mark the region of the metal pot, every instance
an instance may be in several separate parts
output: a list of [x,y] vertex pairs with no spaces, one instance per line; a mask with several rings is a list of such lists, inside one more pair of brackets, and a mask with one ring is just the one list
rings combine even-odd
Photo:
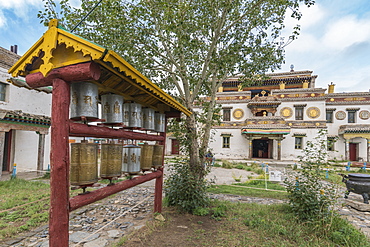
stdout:
[[370,183],[370,175],[366,174],[347,174],[349,175],[339,174],[343,176],[342,182],[346,183],[347,190],[345,194],[345,198],[348,198],[349,193],[353,192],[354,193],[359,194],[363,196],[364,202],[365,204],[369,204]]

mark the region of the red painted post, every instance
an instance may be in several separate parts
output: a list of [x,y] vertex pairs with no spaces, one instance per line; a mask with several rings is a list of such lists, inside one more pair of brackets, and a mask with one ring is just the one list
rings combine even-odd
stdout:
[[164,145],[163,152],[163,159],[162,168],[157,169],[161,171],[162,171],[162,176],[156,178],[155,184],[155,188],[154,207],[154,212],[156,212],[161,213],[162,211],[163,190],[163,184],[164,164],[164,159],[166,139],[166,133],[167,119],[166,117],[165,124],[165,131],[162,133],[160,133],[160,136],[164,137],[163,138],[159,143],[159,144]]
[[91,192],[87,194],[79,195],[75,196],[69,200],[70,206],[70,211],[72,211],[89,204],[105,198],[116,193],[126,189],[130,188],[158,177],[162,177],[163,175],[161,171],[158,171],[150,173],[132,179],[123,181],[111,186],[107,186],[97,190]]
[[53,87],[52,99],[51,128],[51,148],[50,163],[51,167],[50,180],[50,188],[51,192],[50,199],[49,228],[49,246],[56,247],[68,247],[69,233],[68,234],[69,226],[69,143],[68,139],[69,133],[69,116],[70,94],[70,87],[68,83],[60,79],[53,79],[52,83]]
[[129,131],[121,129],[114,129],[107,127],[102,127],[70,122],[70,136],[75,136],[84,137],[84,136],[104,138],[113,138],[134,139],[152,141],[162,141],[164,140],[163,136],[146,134],[137,132]]

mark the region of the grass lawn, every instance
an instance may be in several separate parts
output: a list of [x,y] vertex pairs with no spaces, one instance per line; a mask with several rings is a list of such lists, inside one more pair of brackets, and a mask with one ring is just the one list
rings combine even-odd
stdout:
[[126,236],[117,246],[129,246],[133,247],[146,246],[156,247],[169,246],[179,246],[183,247],[192,246],[222,246],[226,247],[235,246],[256,246],[293,247],[300,246],[305,247],[311,246],[320,247],[327,246],[370,247],[369,240],[361,233],[346,221],[336,216],[330,224],[323,224],[301,223],[296,220],[288,205],[284,204],[263,205],[251,203],[245,203],[222,201],[214,201],[208,209],[208,214],[197,215],[183,214],[177,212],[172,208],[164,208],[163,214],[166,219],[166,222],[151,221],[147,222],[147,226],[129,236]]
[[50,194],[49,189],[49,185],[41,182],[42,181],[28,181],[20,179],[12,179],[8,181],[0,181],[0,241],[7,237],[11,237],[20,232],[30,230],[30,229],[48,221],[49,198]]

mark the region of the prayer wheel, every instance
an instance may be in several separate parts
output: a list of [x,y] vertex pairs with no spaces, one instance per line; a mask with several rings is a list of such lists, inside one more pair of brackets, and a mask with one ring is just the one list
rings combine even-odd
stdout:
[[143,128],[147,130],[155,130],[155,126],[154,117],[155,113],[154,109],[148,108],[144,108],[142,109],[143,117]]
[[92,143],[72,143],[71,146],[70,174],[70,181],[71,185],[82,186],[88,186],[93,184],[98,181],[98,144]]
[[141,128],[142,126],[142,107],[140,104],[136,103],[127,103],[130,105],[129,118],[129,122],[128,127],[133,128]]
[[155,131],[160,132],[165,132],[165,114],[157,113],[155,113]]
[[88,120],[98,119],[98,86],[95,84],[87,82],[78,82],[74,83],[71,83],[71,93],[70,114],[70,118],[74,120],[81,120],[82,117],[84,117]]
[[106,143],[108,144],[101,144],[101,158],[100,173],[100,177],[104,179],[112,179],[113,177],[117,177],[121,176],[122,160],[122,154],[123,150],[121,144],[112,144]]
[[132,145],[134,144],[131,144],[123,146],[123,150],[122,167],[122,173],[127,173],[131,175],[134,175],[139,173],[141,169],[140,168],[140,162],[141,150],[140,146]]
[[123,106],[123,125],[128,126],[129,124],[130,107],[130,103],[124,103]]
[[107,95],[102,95],[101,98],[102,118],[105,119],[105,123],[109,124],[112,123],[122,123],[123,121],[123,115],[122,111],[123,107],[123,96],[114,94],[105,94]]
[[162,166],[163,164],[163,158],[164,152],[163,154],[164,149],[164,145],[153,145],[153,157],[152,166],[156,169]]
[[152,168],[153,152],[153,145],[149,145],[148,143],[143,143],[145,144],[140,144],[141,148],[141,153],[140,166],[142,171],[147,171],[151,169]]

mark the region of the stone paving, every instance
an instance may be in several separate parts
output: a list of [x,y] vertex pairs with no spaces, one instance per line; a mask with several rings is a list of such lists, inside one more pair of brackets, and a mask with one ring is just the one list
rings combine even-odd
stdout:
[[[146,222],[153,219],[154,184],[153,180],[143,184],[118,193],[113,197],[86,206],[71,213],[70,218],[69,238],[70,242],[69,246],[82,247],[99,247],[110,246],[125,235],[135,230],[145,226]],[[12,246],[17,247],[23,246],[44,247],[49,246],[48,224],[31,231],[20,235],[15,238],[4,243],[0,243],[0,247]],[[338,207],[338,212],[356,227],[370,237],[370,212],[366,212],[358,211],[341,203]],[[210,198],[222,200],[226,200],[247,203],[271,204],[287,202],[282,200],[230,195],[210,194]],[[230,184],[234,182],[229,175],[225,175],[225,170],[230,173],[230,169],[217,168],[213,168],[210,176],[217,177],[216,184]],[[354,194],[350,194],[349,199],[354,200],[361,200],[362,196]],[[248,176],[249,172],[242,175]]]

